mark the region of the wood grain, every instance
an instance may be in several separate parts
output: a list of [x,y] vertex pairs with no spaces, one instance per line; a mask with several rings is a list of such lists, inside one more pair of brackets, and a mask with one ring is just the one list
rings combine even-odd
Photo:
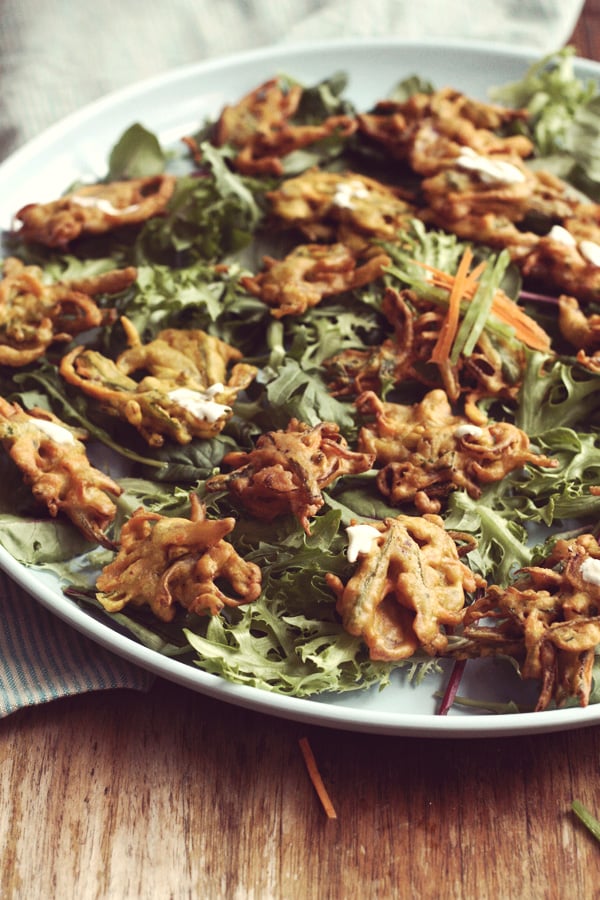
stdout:
[[[147,696],[124,691],[78,697],[21,712],[0,723],[0,802],[2,810],[0,896],[82,898],[308,898],[514,898],[597,897],[600,884],[600,848],[569,810],[573,799],[599,809],[600,728],[532,737],[470,740],[434,740],[385,737],[303,726],[223,705],[160,680]],[[337,821],[326,818],[308,777],[297,741],[307,735],[338,816]]]
[[[600,728],[521,738],[446,740],[386,737],[303,726],[228,706],[159,680],[147,695],[123,691],[86,695],[20,712],[0,722],[0,898],[101,900],[205,898],[220,900],[325,900],[406,898],[455,900],[589,898],[600,897],[600,847],[574,816],[569,807],[576,798],[600,815]],[[600,0],[588,0],[574,39],[581,55],[600,60]],[[297,741],[307,736],[338,817],[327,820],[310,782]]]

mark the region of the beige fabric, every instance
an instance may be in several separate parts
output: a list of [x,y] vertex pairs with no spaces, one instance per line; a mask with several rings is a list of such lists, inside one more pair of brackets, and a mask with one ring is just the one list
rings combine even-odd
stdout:
[[0,159],[57,120],[102,95],[136,81],[185,64],[280,42],[303,42],[350,36],[396,36],[409,39],[444,38],[494,41],[535,48],[541,53],[557,49],[569,39],[581,11],[583,0],[476,0],[388,0],[229,0],[59,0],[1,0],[0,13]]

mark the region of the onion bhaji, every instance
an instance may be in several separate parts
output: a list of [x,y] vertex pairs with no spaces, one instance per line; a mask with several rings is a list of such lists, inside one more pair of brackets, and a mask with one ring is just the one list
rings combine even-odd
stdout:
[[[63,357],[60,364],[60,372],[66,381],[98,401],[100,408],[109,414],[125,420],[137,430],[151,447],[160,447],[167,436],[181,444],[189,443],[194,437],[209,438],[218,435],[232,414],[231,406],[240,391],[248,386],[256,374],[256,367],[238,361],[243,354],[223,341],[200,330],[166,329],[158,333],[157,338],[144,346],[130,321],[123,317],[122,321],[128,338],[129,348],[113,360],[94,350],[77,347]],[[140,370],[144,374],[138,382],[131,376]]]
[[292,418],[286,429],[264,433],[258,439],[254,449],[248,452],[233,452],[225,455],[222,463],[233,471],[213,476],[206,481],[207,491],[215,492],[227,489],[256,518],[267,521],[288,513],[295,515],[308,535],[310,532],[309,518],[317,513],[324,503],[321,491],[343,475],[362,473],[371,468],[374,460],[373,454],[351,451],[335,423],[322,422],[313,427]]
[[524,134],[505,137],[495,133],[516,121],[527,119],[528,113],[524,110],[516,110],[477,101],[451,88],[444,88],[431,93],[416,93],[403,102],[385,100],[377,103],[371,112],[357,116],[360,133],[381,146],[395,159],[407,162],[412,170],[424,176],[433,175],[466,146],[481,154],[509,153],[525,158],[533,154],[533,144]]
[[140,224],[164,211],[173,193],[176,182],[175,176],[162,174],[149,177],[89,185],[77,189],[55,200],[44,203],[29,203],[16,213],[16,219],[22,224],[17,234],[23,241],[40,243],[49,247],[64,248],[82,234],[101,234],[126,225]]
[[564,219],[561,225],[554,225],[548,233],[540,237],[533,248],[520,263],[521,270],[529,284],[553,291],[557,289],[582,301],[597,301],[600,297],[600,205],[580,204],[575,207],[574,214]]
[[575,296],[560,295],[559,300],[559,326],[561,334],[576,350],[576,357],[579,363],[595,373],[600,373],[600,315],[596,313],[585,314]]
[[[565,182],[549,172],[531,169],[519,157],[497,156],[476,158],[462,153],[452,164],[421,182],[423,206],[418,215],[427,224],[450,232],[463,239],[485,244],[497,250],[506,248],[528,283],[546,289],[570,293],[588,301],[600,297],[600,208],[581,200],[581,196]],[[547,232],[540,235],[541,223],[546,223]]]
[[478,426],[464,416],[454,414],[444,390],[436,389],[427,393],[421,402],[411,405],[383,402],[372,392],[364,392],[356,399],[356,406],[362,417],[375,419],[372,423],[361,428],[358,441],[359,450],[374,454],[381,469],[377,477],[378,488],[393,506],[413,502],[420,513],[438,513],[444,499],[452,490],[463,489],[473,498],[481,496],[481,485],[499,481],[509,473],[529,463],[545,467],[557,467],[557,461],[529,450],[529,439],[525,432],[508,422],[494,422]]
[[308,309],[318,305],[323,298],[361,287],[379,278],[392,260],[384,253],[370,257],[361,264],[357,264],[357,256],[343,243],[331,244],[303,244],[296,247],[281,261],[268,256],[263,257],[263,271],[255,276],[246,276],[241,279],[243,286],[271,307],[273,316],[279,318],[288,315],[300,315]]
[[[258,566],[241,558],[225,537],[235,528],[235,518],[210,520],[196,495],[192,495],[190,519],[164,516],[139,507],[121,529],[119,550],[114,560],[105,567],[97,580],[97,598],[106,610],[112,613],[120,611],[129,604],[136,608],[148,605],[155,616],[163,622],[172,621],[176,613],[176,604],[198,615],[218,615],[224,607],[235,607],[256,600],[261,593],[261,572]],[[224,592],[225,582],[229,583],[229,593]]]
[[114,310],[101,310],[93,298],[99,294],[113,294],[122,291],[135,281],[137,274],[135,267],[113,270],[91,278],[63,282],[45,283],[41,269],[34,265],[26,265],[14,257],[8,257],[3,264],[3,276],[0,282],[0,364],[15,367],[27,365],[43,356],[52,343],[68,341],[85,330],[114,321]]
[[29,485],[36,501],[45,504],[53,517],[63,512],[88,540],[112,548],[114,543],[105,535],[116,514],[116,507],[111,497],[118,497],[122,492],[121,487],[108,476],[90,464],[83,441],[87,436],[86,432],[67,425],[50,412],[37,408],[27,412],[16,403],[10,403],[0,397],[0,442],[23,474],[24,482]]
[[593,534],[582,534],[575,538],[557,540],[549,556],[539,565],[527,567],[517,572],[513,583],[507,587],[493,585],[465,611],[463,636],[470,642],[467,647],[456,652],[464,657],[509,654],[521,661],[522,678],[539,680],[541,684],[536,710],[545,710],[553,700],[559,707],[575,697],[583,707],[587,704],[590,696],[595,650],[600,644],[600,547]]
[[278,189],[267,193],[271,212],[279,226],[298,228],[311,241],[335,241],[344,243],[357,252],[366,250],[376,239],[395,239],[398,231],[405,231],[414,215],[414,209],[408,201],[402,198],[399,191],[372,178],[351,172],[339,173],[323,171],[313,168],[296,177],[290,178],[283,182]]
[[565,295],[561,295],[558,299],[558,321],[561,334],[574,350],[578,362],[583,366],[596,374],[600,374],[600,315],[596,312],[586,312],[576,297]]
[[[529,166],[527,161],[534,155],[532,142],[524,135],[504,135],[505,127],[528,117],[526,110],[513,110],[476,101],[449,87],[429,94],[417,93],[404,102],[382,101],[369,113],[358,116],[359,132],[393,158],[404,163],[421,178],[418,214],[426,223],[453,233],[463,239],[485,244],[497,249],[507,248],[527,279],[547,288],[555,288],[583,299],[597,299],[600,295],[600,268],[588,259],[581,247],[586,241],[595,243],[594,256],[600,254],[600,207],[583,199],[581,194],[550,172]],[[573,235],[572,246],[557,240],[553,233],[557,226]],[[542,222],[548,222],[549,233],[541,234]]]
[[[430,358],[444,320],[444,312],[439,306],[420,298],[411,290],[398,291],[387,287],[382,304],[382,312],[395,333],[378,347],[342,351],[324,362],[330,389],[334,395],[343,396],[357,395],[367,390],[381,391],[383,384],[398,386],[409,379],[432,388],[443,387],[452,403],[464,396],[466,409],[471,420],[485,419],[478,410],[477,404],[480,399],[491,397],[511,399],[517,395],[525,362],[524,352],[518,348],[496,346],[484,330],[480,336],[472,353],[468,356],[460,356],[455,364],[448,360],[440,366],[431,362]],[[505,364],[509,354],[512,364],[509,369]]]
[[461,623],[466,602],[466,593],[472,593],[485,584],[460,559],[456,543],[438,515],[427,514],[421,517],[402,515],[373,524],[380,534],[368,551],[359,553],[355,570],[345,585],[339,577],[329,572],[325,579],[337,597],[336,608],[348,633],[362,638],[367,645],[371,659],[391,661],[408,658],[420,649],[433,656],[443,654],[448,644],[445,626],[453,627]]
[[214,143],[219,147],[230,144],[237,152],[232,163],[239,172],[249,175],[271,175],[280,176],[285,172],[281,160],[290,153],[335,135],[346,138],[356,132],[357,122],[353,116],[345,115],[331,116],[316,124],[294,124],[293,119],[298,110],[304,90],[298,83],[286,87],[280,79],[274,78],[260,85],[241,99],[237,104],[224,106],[215,128]]
[[[451,232],[461,238],[486,244],[497,249],[507,248],[515,262],[525,265],[524,260],[537,246],[540,236],[522,225],[531,217],[543,217],[551,222],[562,221],[573,216],[580,200],[561,180],[547,172],[530,170],[518,157],[481,158],[483,169],[465,162],[474,158],[458,156],[454,163],[421,183],[424,204],[420,217],[427,223]],[[507,167],[496,176],[485,177],[484,172],[500,165]]]

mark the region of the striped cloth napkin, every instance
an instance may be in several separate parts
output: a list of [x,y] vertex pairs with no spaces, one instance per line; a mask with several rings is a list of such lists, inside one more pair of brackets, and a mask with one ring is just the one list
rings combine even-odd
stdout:
[[64,623],[42,606],[6,575],[0,574],[0,718],[20,708],[35,705],[55,699],[94,690],[121,688],[148,690],[154,679],[153,675],[106,650]]
[[[581,11],[584,0],[478,0],[474,14],[472,0],[372,0],[280,0],[222,0],[217,10],[213,0],[103,0],[102,4],[92,0],[57,0],[49,5],[36,0],[3,0],[0,21],[0,160],[52,123],[106,93],[174,67],[282,41],[312,41],[349,36],[397,36],[406,39],[433,38],[495,41],[534,48],[539,54],[556,50],[570,38]],[[20,708],[87,691],[116,688],[149,689],[154,676],[93,643],[47,611],[6,576],[0,573],[0,718]],[[89,35],[94,34],[94,62],[89,59]]]

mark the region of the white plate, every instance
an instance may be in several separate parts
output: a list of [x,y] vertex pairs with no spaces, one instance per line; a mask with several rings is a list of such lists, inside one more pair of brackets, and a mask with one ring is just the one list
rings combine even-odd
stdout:
[[[423,42],[407,43],[396,40],[349,40],[312,45],[281,46],[187,67],[115,93],[57,124],[25,146],[0,167],[0,227],[9,227],[15,211],[28,202],[52,199],[78,177],[104,176],[108,152],[125,128],[138,121],[168,143],[194,130],[222,107],[273,75],[284,72],[309,85],[342,69],[349,74],[348,95],[362,110],[385,95],[400,79],[417,73],[438,87],[452,86],[485,100],[490,87],[519,79],[536,54],[497,45]],[[426,678],[418,687],[407,683],[399,672],[388,689],[308,699],[296,699],[233,684],[178,661],[161,656],[102,624],[63,596],[55,579],[21,565],[0,547],[0,567],[48,609],[99,644],[165,678],[221,700],[280,717],[356,731],[436,737],[488,737],[564,730],[600,723],[600,706],[504,715],[471,713],[456,707],[446,717],[437,716],[435,692],[443,688],[444,678]],[[501,702],[517,696],[530,705],[533,694],[503,662],[488,660],[468,663],[459,693]],[[578,61],[579,75],[599,79],[600,65],[589,61]]]

